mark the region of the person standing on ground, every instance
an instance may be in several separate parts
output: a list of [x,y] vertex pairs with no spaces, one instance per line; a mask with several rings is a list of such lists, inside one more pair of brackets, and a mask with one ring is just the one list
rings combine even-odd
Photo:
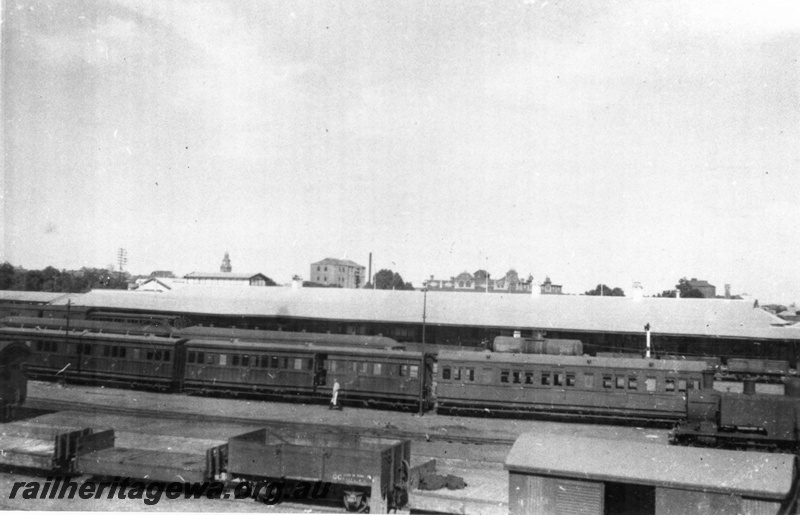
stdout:
[[340,409],[340,406],[338,404],[338,397],[340,386],[337,380],[335,380],[332,390],[332,396],[330,409]]

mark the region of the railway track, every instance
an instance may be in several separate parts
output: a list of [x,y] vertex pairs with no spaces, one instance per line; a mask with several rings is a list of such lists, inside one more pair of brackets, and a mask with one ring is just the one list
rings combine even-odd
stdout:
[[[298,422],[286,422],[271,420],[259,420],[245,417],[214,415],[203,413],[198,414],[142,408],[135,408],[103,405],[77,401],[67,401],[29,397],[24,405],[28,408],[55,411],[73,411],[117,415],[147,417],[173,420],[234,423],[256,427],[265,427],[288,430],[297,428]],[[414,441],[457,443],[479,445],[498,445],[512,447],[515,437],[492,437],[452,434],[445,428],[430,428],[426,430],[410,431],[399,428],[390,423],[372,428],[345,426],[325,423],[307,423],[316,431],[329,434],[340,433],[344,430],[362,436],[401,439],[408,439]]]

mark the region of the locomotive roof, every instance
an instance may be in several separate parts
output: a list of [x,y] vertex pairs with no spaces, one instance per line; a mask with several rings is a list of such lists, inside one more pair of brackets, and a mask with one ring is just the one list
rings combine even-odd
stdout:
[[[74,337],[80,336],[84,340],[104,340],[110,342],[127,341],[131,341],[166,344],[177,344],[186,340],[172,337],[159,336],[151,334],[135,334],[103,333],[91,332],[87,330],[79,329],[69,331],[69,336]],[[65,331],[44,328],[18,327],[0,327],[0,336],[5,335],[9,335],[19,337],[29,337],[46,336],[58,338],[63,338],[65,335]]]
[[6,341],[0,341],[0,364],[1,364],[17,360],[17,359],[30,356],[32,352],[29,346],[24,342],[17,340],[8,340]]
[[582,366],[591,365],[595,367],[676,371],[685,372],[701,372],[708,369],[707,363],[701,361],[679,360],[666,360],[639,358],[615,358],[609,357],[557,355],[489,352],[461,351],[441,351],[438,356],[440,367],[448,361],[453,361],[475,363],[499,363],[511,365],[535,365],[539,364],[553,366]]
[[790,494],[795,478],[795,456],[788,454],[774,454],[682,447],[640,442],[611,440],[599,438],[527,433],[517,439],[506,459],[505,468],[511,472],[572,478],[591,481],[606,481],[656,486],[686,490],[733,494],[772,499],[784,499]]
[[227,349],[240,351],[263,352],[271,351],[292,352],[304,351],[310,354],[319,353],[385,357],[407,358],[420,359],[423,353],[410,351],[355,347],[312,345],[305,345],[234,340],[191,339],[186,342],[187,349]]
[[[72,296],[72,305],[79,306],[154,312],[255,317],[273,317],[346,321],[421,324],[423,310],[428,324],[436,325],[592,332],[611,332],[644,335],[644,326],[649,323],[654,334],[749,339],[800,340],[800,329],[776,326],[786,322],[744,300],[607,297],[593,296],[434,292],[323,288],[256,287],[224,288],[201,285],[191,285],[166,292],[95,290],[85,294]],[[55,305],[67,304],[64,297],[51,302]]]
[[380,336],[346,335],[337,334],[276,331],[249,329],[194,326],[178,330],[175,333],[183,336],[197,338],[198,336],[209,337],[213,339],[266,340],[278,340],[305,343],[323,344],[327,343],[346,344],[353,346],[396,347],[400,345],[397,341],[391,338]]

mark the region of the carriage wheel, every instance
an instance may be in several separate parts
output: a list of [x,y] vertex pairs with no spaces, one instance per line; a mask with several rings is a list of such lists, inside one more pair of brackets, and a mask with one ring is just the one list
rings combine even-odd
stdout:
[[345,491],[343,498],[345,508],[348,512],[363,513],[369,513],[369,498],[364,493],[355,491]]

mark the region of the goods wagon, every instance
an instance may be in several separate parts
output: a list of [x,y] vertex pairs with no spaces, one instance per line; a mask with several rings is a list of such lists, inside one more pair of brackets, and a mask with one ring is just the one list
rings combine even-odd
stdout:
[[265,428],[231,438],[228,442],[226,472],[229,480],[241,479],[256,484],[265,480],[279,479],[283,482],[319,482],[331,485],[328,495],[338,497],[349,511],[384,513],[402,508],[408,503],[408,491],[410,460],[410,440],[394,440],[353,435],[325,435],[317,433],[299,434],[290,437],[274,435]]
[[437,398],[439,411],[485,412],[512,415],[534,415],[561,418],[585,418],[610,421],[677,421],[685,416],[687,391],[711,388],[713,376],[704,363],[687,361],[669,361],[649,359],[623,359],[576,356],[529,355],[465,352],[440,352],[438,357]]

